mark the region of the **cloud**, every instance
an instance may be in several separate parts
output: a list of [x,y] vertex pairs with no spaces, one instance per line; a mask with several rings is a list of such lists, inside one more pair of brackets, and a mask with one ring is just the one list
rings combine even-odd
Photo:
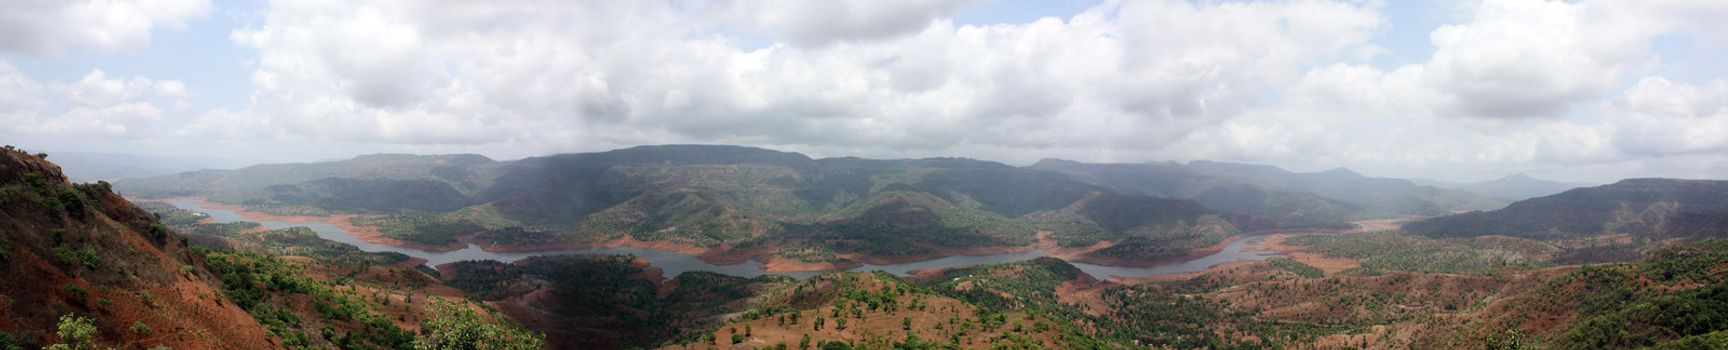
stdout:
[[714,11],[726,22],[744,30],[756,32],[802,47],[818,47],[841,42],[851,42],[884,39],[915,33],[938,19],[948,16],[976,1],[972,0],[848,0],[826,1],[770,0],[742,0],[729,2]]
[[9,2],[0,8],[0,53],[19,53],[33,55],[58,55],[72,50],[87,49],[102,51],[130,51],[149,46],[152,28],[158,26],[181,28],[188,19],[205,16],[212,9],[208,0],[128,0],[113,1],[91,0],[22,0]]
[[[1379,1],[1109,1],[1067,18],[1048,17],[1024,23],[965,26],[948,18],[969,9],[975,1],[523,1],[515,2],[282,0],[228,36],[231,42],[258,54],[249,66],[252,95],[238,107],[187,111],[199,94],[178,80],[110,76],[98,68],[68,82],[36,81],[6,64],[0,70],[0,116],[13,134],[60,135],[77,132],[120,140],[164,133],[182,139],[305,145],[330,151],[479,152],[508,157],[664,143],[735,143],[830,155],[893,157],[957,155],[1023,163],[1049,156],[1108,162],[1203,158],[1272,163],[1305,170],[1349,166],[1372,174],[1490,179],[1512,171],[1567,175],[1573,169],[1698,173],[1728,169],[1728,130],[1722,76],[1682,76],[1665,69],[1675,57],[1653,54],[1652,40],[1671,37],[1695,46],[1728,48],[1723,1],[1488,1],[1457,3],[1461,16],[1429,33],[1432,56],[1396,66],[1373,63],[1389,23]],[[30,55],[141,50],[148,45],[151,28],[178,26],[211,10],[205,1],[23,2],[0,10],[0,52]],[[198,116],[183,125],[161,125],[182,112]]]
[[1608,104],[1612,114],[1611,122],[1616,126],[1615,141],[1623,150],[1640,155],[1662,156],[1707,153],[1718,154],[1728,151],[1728,82],[1719,79],[1700,85],[1673,82],[1661,77],[1646,77],[1622,96]]
[[0,121],[6,126],[0,131],[48,136],[84,138],[133,138],[151,136],[146,132],[157,127],[165,114],[154,103],[176,101],[192,94],[181,81],[167,80],[157,81],[142,77],[124,77],[110,78],[102,70],[93,70],[74,83],[39,82],[30,78],[9,63],[0,60],[0,90],[8,92],[0,95]]
[[1645,59],[1649,39],[1660,33],[1661,29],[1634,16],[1622,17],[1628,5],[1614,1],[1599,1],[1578,3],[1505,0],[1480,3],[1471,22],[1444,26],[1430,34],[1437,51],[1425,65],[1426,77],[1447,103],[1447,113],[1469,117],[1502,118],[1546,118],[1563,116],[1575,105],[1596,100],[1618,84],[1623,71]]
[[[1154,148],[1233,116],[1259,102],[1257,96],[1299,77],[1307,65],[1348,56],[1362,49],[1382,20],[1374,6],[1324,2],[1198,4],[1174,0],[1105,4],[1074,17],[1010,25],[966,26],[940,18],[964,5],[960,2],[920,2],[888,9],[878,2],[795,4],[745,1],[717,9],[658,2],[551,2],[530,4],[375,2],[354,7],[346,2],[276,1],[261,26],[234,32],[234,42],[259,50],[253,105],[236,113],[265,119],[267,123],[237,123],[234,128],[259,127],[317,140],[423,145],[533,143],[566,148],[661,142],[749,143],[815,150],[891,149],[903,154],[959,149],[1036,149],[1050,147]],[[788,22],[783,14],[759,13],[748,19],[792,44],[747,49],[731,29],[738,18],[709,19],[695,15],[764,7],[781,11],[814,5],[845,19]],[[220,113],[198,123],[198,131],[227,136],[219,120],[233,120]]]

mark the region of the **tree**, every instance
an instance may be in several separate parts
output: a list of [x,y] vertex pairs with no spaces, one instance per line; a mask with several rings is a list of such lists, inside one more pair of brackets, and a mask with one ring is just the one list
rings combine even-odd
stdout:
[[737,334],[733,334],[731,337],[731,343],[734,344],[739,344],[743,342],[745,338],[743,335]]
[[753,331],[751,325],[747,324],[745,326],[745,330],[744,335],[747,337],[752,337],[753,335]]
[[801,350],[808,350],[811,344],[811,337],[807,334],[803,334],[799,343],[798,348]]
[[48,346],[46,350],[93,350],[98,349],[94,339],[97,332],[93,319],[86,317],[81,317],[68,314],[61,317],[57,326],[57,334],[59,338],[59,343]]
[[902,325],[903,330],[910,330],[911,328],[911,324],[912,320],[908,317],[904,317],[902,320]]
[[422,321],[422,336],[414,340],[414,349],[421,350],[535,350],[545,347],[543,335],[508,325],[490,324],[483,322],[475,311],[463,304],[439,301],[435,299],[431,305],[435,316]]

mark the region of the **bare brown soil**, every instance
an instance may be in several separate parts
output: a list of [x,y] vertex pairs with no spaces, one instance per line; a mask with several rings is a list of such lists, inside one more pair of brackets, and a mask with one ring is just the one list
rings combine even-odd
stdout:
[[848,260],[839,262],[809,262],[796,259],[783,257],[778,255],[768,255],[764,256],[758,256],[757,259],[762,260],[762,266],[765,271],[770,272],[791,272],[824,271],[841,270],[850,269],[862,266],[862,264],[857,262]]
[[1353,259],[1329,257],[1321,254],[1305,251],[1309,247],[1303,246],[1284,245],[1284,243],[1292,236],[1284,234],[1274,234],[1254,243],[1253,249],[1274,252],[1300,262],[1320,269],[1327,275],[1335,274],[1344,270],[1360,266],[1361,262]]

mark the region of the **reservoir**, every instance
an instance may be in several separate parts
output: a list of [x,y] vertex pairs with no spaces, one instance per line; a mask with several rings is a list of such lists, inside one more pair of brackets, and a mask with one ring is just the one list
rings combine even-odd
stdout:
[[[257,222],[270,229],[294,227],[307,227],[324,239],[349,244],[368,252],[394,252],[425,259],[430,266],[466,260],[490,260],[512,262],[534,256],[570,254],[629,254],[645,259],[653,266],[662,269],[668,278],[689,271],[706,271],[736,276],[751,277],[767,274],[776,274],[802,278],[816,275],[823,272],[765,272],[759,262],[753,260],[731,265],[719,265],[706,262],[693,255],[663,250],[630,247],[566,249],[524,252],[490,252],[471,244],[461,249],[442,252],[373,243],[360,240],[342,228],[324,222],[293,222],[248,220],[231,210],[203,207],[196,201],[183,199],[167,201],[179,208],[208,214],[215,223],[246,221]],[[1112,277],[1142,277],[1200,271],[1215,265],[1234,261],[1267,259],[1277,254],[1251,249],[1252,243],[1264,239],[1264,235],[1245,237],[1233,242],[1220,251],[1200,258],[1142,267],[1109,266],[1076,262],[1069,262],[1088,274],[1101,279]],[[1029,260],[1045,256],[1045,252],[1035,249],[1027,252],[972,256],[958,255],[923,261],[898,264],[880,265],[865,264],[851,270],[856,271],[872,271],[879,270],[902,276],[908,275],[910,271],[925,269],[937,269]]]

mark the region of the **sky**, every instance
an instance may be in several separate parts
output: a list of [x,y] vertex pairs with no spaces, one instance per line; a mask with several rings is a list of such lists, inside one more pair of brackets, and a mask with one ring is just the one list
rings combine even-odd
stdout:
[[962,156],[1022,165],[1046,158],[1117,162],[1213,160],[1272,164],[1303,172],[1345,167],[1376,176],[1479,182],[1517,172],[1554,180],[1602,183],[1630,177],[1724,178],[1728,170],[1728,25],[1728,2],[1714,0],[1412,1],[745,0],[606,1],[243,0],[0,0],[0,141],[33,150],[122,153],[280,162],[338,159],[366,153],[477,153],[503,159],[673,143],[748,145],[825,156],[888,158]]

